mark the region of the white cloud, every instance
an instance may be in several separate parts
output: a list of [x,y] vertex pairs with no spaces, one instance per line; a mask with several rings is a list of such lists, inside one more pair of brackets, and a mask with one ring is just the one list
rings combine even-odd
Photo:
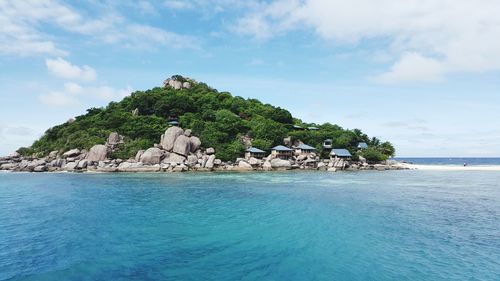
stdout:
[[[60,32],[64,32],[88,37],[92,42],[97,43],[124,45],[128,47],[157,46],[191,47],[197,43],[193,38],[144,24],[139,24],[123,17],[118,13],[118,9],[114,9],[106,4],[96,2],[94,7],[95,11],[86,14],[71,7],[68,3],[63,4],[57,0],[27,0],[23,1],[9,0],[0,1],[0,54],[12,54],[25,56],[43,54],[57,56],[64,56],[69,53],[62,49],[58,43],[59,35],[49,34],[41,28],[48,25]],[[143,13],[155,13],[154,7],[147,1],[137,2],[137,9]],[[143,31],[151,31],[152,33],[133,32],[139,28]]]
[[53,91],[54,92],[50,92],[47,94],[41,95],[39,98],[42,103],[49,106],[59,107],[63,107],[76,105],[80,104],[80,102],[75,96],[69,95],[65,92]]
[[[500,1],[492,0],[409,0],[405,1],[391,0],[353,0],[348,2],[339,0],[278,0],[254,9],[238,21],[234,30],[241,34],[250,35],[258,39],[265,39],[291,31],[306,28],[312,29],[322,39],[355,46],[366,40],[377,42],[381,47],[373,53],[387,49],[394,63],[391,69],[380,76],[382,82],[427,81],[437,80],[448,74],[463,72],[480,72],[500,69]],[[419,69],[409,70],[415,64]]]
[[90,103],[97,101],[118,101],[131,93],[134,90],[129,86],[123,89],[118,89],[108,86],[94,86],[84,87],[76,83],[71,82],[69,83],[65,83],[62,90],[54,91],[39,96],[40,101],[45,105],[57,107],[64,107],[84,104],[85,102]]
[[97,75],[94,69],[89,66],[85,65],[81,67],[71,64],[70,62],[59,57],[55,59],[46,59],[46,65],[49,72],[54,75],[62,78],[75,80],[86,81],[92,81],[96,79]]
[[443,63],[435,59],[424,57],[417,53],[407,53],[402,56],[392,67],[390,71],[375,77],[375,81],[390,84],[395,83],[416,81],[417,82],[428,82],[441,80],[444,73]]
[[188,1],[176,0],[167,0],[162,4],[166,7],[170,9],[177,10],[181,10],[190,9],[194,8],[194,4]]

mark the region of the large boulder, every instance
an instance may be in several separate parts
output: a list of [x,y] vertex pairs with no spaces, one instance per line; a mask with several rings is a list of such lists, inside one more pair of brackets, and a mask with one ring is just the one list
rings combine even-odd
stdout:
[[187,157],[187,161],[186,164],[191,167],[192,166],[196,165],[198,162],[198,157],[197,159],[196,155],[190,155]]
[[140,162],[140,159],[143,154],[145,151],[143,150],[139,150],[136,155],[135,157],[135,161],[138,162]]
[[169,128],[168,128],[162,138],[161,143],[162,146],[164,150],[170,151],[173,149],[175,141],[176,140],[178,136],[183,135],[184,132],[182,128],[174,126]]
[[64,157],[74,157],[79,155],[80,154],[80,150],[78,149],[72,149],[68,151],[63,154]]
[[121,136],[116,132],[112,132],[109,136],[107,142],[109,145],[114,146],[118,145],[119,144],[123,143],[123,137]]
[[180,164],[185,162],[186,161],[186,157],[183,156],[175,153],[170,153],[162,162],[162,163],[166,163],[173,164],[173,163]]
[[206,154],[210,155],[215,153],[215,149],[211,147],[210,147],[206,149]]
[[190,149],[190,138],[184,135],[181,135],[177,137],[174,144],[173,151],[174,152],[181,155],[187,156],[191,150]]
[[239,169],[242,170],[252,170],[252,165],[251,165],[248,163],[244,161],[239,161],[238,166]]
[[108,152],[108,148],[104,145],[96,145],[92,147],[88,153],[86,159],[89,161],[93,162],[104,161],[106,158]]
[[262,160],[252,157],[248,160],[248,163],[253,166],[258,166],[262,164]]
[[266,160],[263,164],[263,166],[262,164],[263,169],[267,171],[272,170],[272,167],[271,162]]
[[191,152],[194,152],[199,149],[201,145],[201,141],[198,137],[194,136],[191,136],[190,139],[190,148]]
[[212,169],[214,167],[215,155],[214,156],[213,154],[209,156],[204,166],[205,168]]
[[139,161],[145,164],[152,164],[150,165],[158,164],[160,163],[163,156],[163,152],[161,149],[157,148],[149,148],[142,154]]
[[68,162],[63,168],[64,170],[68,170],[69,171],[73,170],[77,167],[78,163],[78,161],[76,162]]
[[271,167],[274,169],[287,169],[291,168],[291,164],[290,161],[276,158],[270,161]]

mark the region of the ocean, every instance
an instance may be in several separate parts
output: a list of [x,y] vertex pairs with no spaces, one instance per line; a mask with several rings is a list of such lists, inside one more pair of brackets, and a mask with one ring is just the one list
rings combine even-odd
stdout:
[[489,158],[483,158],[461,157],[457,157],[449,158],[445,157],[433,158],[428,157],[422,158],[412,158],[398,157],[394,160],[410,163],[424,165],[459,165],[463,166],[464,164],[476,166],[493,165],[500,165],[500,158],[493,157]]
[[322,172],[212,173],[136,174],[0,173],[0,280],[316,280],[500,280],[500,173],[479,171],[407,171]]

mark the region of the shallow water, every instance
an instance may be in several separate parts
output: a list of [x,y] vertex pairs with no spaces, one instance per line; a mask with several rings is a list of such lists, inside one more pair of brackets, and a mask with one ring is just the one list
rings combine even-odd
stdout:
[[328,173],[323,172],[233,173],[135,174],[32,174],[0,173],[0,280],[500,280],[500,173],[483,172],[387,171],[377,172]]

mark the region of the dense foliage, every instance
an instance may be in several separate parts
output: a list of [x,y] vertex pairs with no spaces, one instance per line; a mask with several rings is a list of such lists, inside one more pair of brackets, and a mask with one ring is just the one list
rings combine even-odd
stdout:
[[[159,142],[161,135],[169,125],[168,120],[177,119],[183,128],[191,128],[194,135],[200,136],[204,147],[214,147],[219,158],[225,160],[233,160],[243,154],[245,148],[241,140],[242,136],[252,137],[254,146],[266,150],[283,142],[283,138],[289,136],[321,149],[324,139],[333,139],[333,147],[349,149],[353,154],[358,155],[357,142],[366,142],[371,147],[364,152],[366,158],[372,161],[384,160],[394,154],[394,149],[389,142],[382,143],[376,138],[369,138],[359,130],[346,130],[333,124],[305,124],[294,118],[287,110],[269,105],[254,99],[246,99],[213,89],[202,83],[193,83],[190,89],[155,88],[150,90],[135,92],[118,103],[113,102],[104,108],[92,108],[84,115],[76,117],[74,121],[51,128],[29,148],[23,148],[18,151],[24,154],[34,154],[45,155],[54,150],[65,151],[73,148],[88,149],[96,144],[104,143],[110,132],[117,132],[125,137],[125,142],[112,156],[118,158],[127,158],[133,156],[140,149],[145,149]],[[305,128],[313,126],[319,130],[295,130],[292,125],[299,125]],[[174,76],[178,81],[186,81],[184,77]],[[132,113],[136,108],[139,112],[138,116]]]

